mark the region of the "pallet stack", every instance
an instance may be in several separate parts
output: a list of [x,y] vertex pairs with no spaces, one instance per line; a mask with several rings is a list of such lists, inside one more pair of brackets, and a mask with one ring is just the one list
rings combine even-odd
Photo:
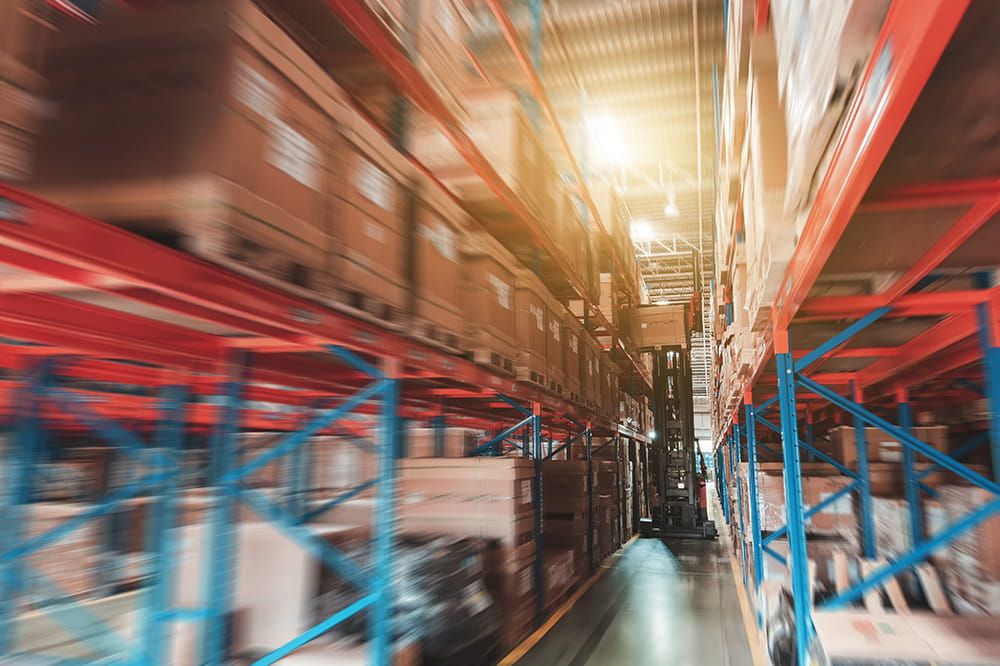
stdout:
[[543,490],[544,530],[546,546],[564,548],[572,550],[576,572],[585,572],[587,564],[587,539],[588,517],[587,482],[587,462],[579,460],[545,461],[543,465]]

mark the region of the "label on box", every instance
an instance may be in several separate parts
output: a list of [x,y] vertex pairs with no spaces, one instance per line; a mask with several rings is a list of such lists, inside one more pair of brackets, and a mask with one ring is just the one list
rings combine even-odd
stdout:
[[232,93],[234,98],[267,120],[275,120],[277,115],[278,101],[279,92],[276,86],[246,63],[242,61],[236,61]]
[[536,305],[529,305],[529,310],[530,314],[534,317],[536,325],[537,330],[544,331],[544,311]]
[[533,502],[532,481],[529,479],[520,481],[520,503],[524,504]]
[[456,246],[456,234],[449,226],[443,223],[439,223],[434,226],[426,225],[422,225],[419,231],[420,235],[433,245],[441,256],[453,262],[458,262]]
[[381,225],[371,220],[365,220],[364,232],[367,237],[379,243],[384,244],[386,241],[387,232]]
[[511,309],[511,286],[495,275],[490,272],[487,276],[487,280],[494,290],[497,302],[500,306],[506,309]]
[[[826,507],[822,513],[834,515],[853,515],[853,507],[850,495],[846,494],[831,504]],[[820,502],[825,501],[835,493],[820,493]]]
[[577,336],[571,333],[569,337],[569,343],[570,347],[574,353],[578,353],[578,340]]
[[526,567],[518,574],[518,584],[517,588],[519,596],[526,596],[532,592],[534,583],[533,567]]
[[899,442],[891,441],[887,441],[879,444],[879,449],[878,460],[886,462],[902,462],[902,448]]
[[561,327],[559,322],[555,320],[549,321],[549,329],[552,336],[555,341],[560,341],[561,332],[560,334]]
[[393,185],[394,181],[390,176],[366,159],[362,158],[357,172],[355,185],[361,195],[384,210],[392,211],[394,207]]
[[289,126],[276,120],[272,125],[270,137],[270,148],[267,160],[269,163],[295,180],[315,190],[319,188],[321,155],[318,147]]

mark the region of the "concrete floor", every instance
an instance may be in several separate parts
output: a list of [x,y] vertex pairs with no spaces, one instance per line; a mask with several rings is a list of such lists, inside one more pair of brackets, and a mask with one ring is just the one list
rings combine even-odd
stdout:
[[614,666],[655,664],[659,666],[749,666],[753,664],[728,555],[721,542],[695,539],[639,539],[626,549],[610,568],[517,664],[523,666]]

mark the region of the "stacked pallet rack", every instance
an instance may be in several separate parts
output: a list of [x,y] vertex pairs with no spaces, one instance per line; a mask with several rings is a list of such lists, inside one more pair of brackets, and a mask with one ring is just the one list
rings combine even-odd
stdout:
[[[716,453],[720,498],[748,590],[756,601],[758,625],[767,624],[765,568],[777,562],[788,567],[787,585],[794,601],[794,650],[799,663],[809,663],[816,636],[828,639],[834,611],[844,611],[994,516],[1000,508],[1000,427],[998,293],[989,275],[998,263],[994,244],[1000,200],[993,146],[964,141],[970,119],[997,105],[995,97],[977,97],[967,80],[997,64],[990,46],[991,7],[982,2],[930,2],[917,11],[898,1],[890,3],[870,60],[846,114],[757,349],[736,349],[751,359],[745,372],[719,381]],[[839,581],[835,592],[813,608],[815,578],[810,574],[807,532],[813,519],[851,497],[856,498],[856,536],[866,564],[861,575]],[[913,537],[900,553],[879,552],[873,508],[873,485],[881,482],[871,464],[873,434],[900,447],[899,457],[884,457],[879,472],[897,477],[907,514],[903,526]],[[932,528],[922,508],[931,473],[943,471],[985,496],[972,511]],[[916,438],[915,423],[934,423],[935,410],[978,395],[984,396],[989,418],[978,422],[978,436],[955,430],[951,445]],[[783,525],[765,531],[758,472],[764,455],[783,466]],[[822,475],[842,474],[845,482],[839,490],[804,506],[805,457],[824,463]],[[851,465],[822,449],[823,427],[846,422]],[[964,457],[988,440],[992,469],[968,465]],[[881,276],[867,292],[844,291],[845,285],[859,274]],[[754,30],[767,31],[768,2],[755,3]],[[788,552],[784,558],[772,549],[783,538]],[[945,102],[953,114],[945,121],[939,111]],[[778,433],[782,444],[770,443],[768,433]]]
[[[523,430],[522,451],[539,461],[559,454],[557,447],[543,452],[544,438],[565,437],[564,447],[590,440],[593,435],[608,436],[641,459],[647,437],[551,394],[400,335],[203,262],[5,186],[0,186],[3,246],[1,260],[9,269],[2,328],[4,338],[19,343],[4,346],[4,357],[16,380],[7,385],[8,418],[14,430],[14,445],[6,447],[11,492],[5,495],[5,517],[11,518],[0,563],[5,569],[5,599],[16,599],[23,588],[26,558],[82,525],[107,514],[142,492],[159,493],[147,537],[156,555],[139,629],[144,645],[109,644],[102,632],[82,638],[96,652],[138,653],[140,663],[164,663],[167,627],[173,622],[202,622],[200,647],[203,663],[221,663],[225,622],[234,594],[230,564],[235,540],[230,526],[239,500],[365,593],[359,600],[259,661],[271,664],[370,605],[370,660],[378,664],[390,663],[396,467],[402,418],[424,421],[440,429],[451,423],[484,428],[499,421],[505,424],[497,442]],[[144,463],[150,473],[106,496],[94,508],[39,536],[28,537],[16,526],[33,494],[31,470],[44,450],[43,425],[47,420],[96,433],[120,453]],[[356,433],[370,429],[379,462],[376,476],[322,505],[326,510],[371,487],[376,491],[373,568],[369,573],[310,531],[308,503],[306,439],[337,428]],[[460,129],[447,118],[447,108],[389,38],[364,2],[329,2],[336,14],[362,38],[400,83],[400,89],[447,128],[449,137],[533,234],[612,340],[616,359],[629,369],[640,392],[649,385],[646,373],[565,266],[561,253]],[[186,427],[211,432],[211,543],[201,607],[176,608],[171,604],[171,549],[165,535],[176,519],[179,437]],[[282,458],[288,459],[293,490],[285,506],[243,483],[254,473]],[[288,433],[280,443],[251,458],[237,447],[237,435],[248,428]],[[16,603],[5,604],[0,653],[16,651]],[[120,420],[155,430],[156,449],[147,449]],[[536,477],[536,548],[542,546],[540,477]],[[125,391],[92,389],[95,383],[144,388],[138,396]],[[537,557],[538,623],[542,618],[544,583]],[[587,551],[590,571],[596,566],[592,543]],[[364,424],[352,420],[352,413],[365,415]]]

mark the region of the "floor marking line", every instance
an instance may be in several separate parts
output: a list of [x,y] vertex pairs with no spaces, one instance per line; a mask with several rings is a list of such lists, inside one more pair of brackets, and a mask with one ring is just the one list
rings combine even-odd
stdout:
[[[518,645],[499,662],[497,666],[512,666],[537,644],[548,632],[575,604],[611,567],[602,564],[599,570],[592,576],[538,629]],[[620,557],[637,539],[639,535],[634,535],[623,547],[612,556],[618,555]]]

